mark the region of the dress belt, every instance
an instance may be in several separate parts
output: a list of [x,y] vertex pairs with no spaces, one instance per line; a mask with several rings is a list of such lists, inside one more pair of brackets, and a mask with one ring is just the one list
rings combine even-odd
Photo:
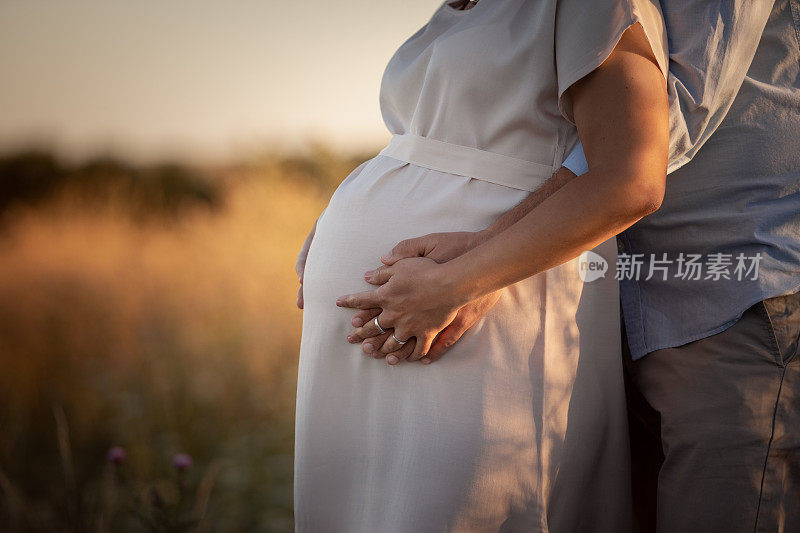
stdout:
[[525,160],[466,146],[453,144],[411,134],[394,134],[388,146],[378,154],[433,170],[472,178],[521,190],[534,191],[550,178],[553,172],[552,166]]

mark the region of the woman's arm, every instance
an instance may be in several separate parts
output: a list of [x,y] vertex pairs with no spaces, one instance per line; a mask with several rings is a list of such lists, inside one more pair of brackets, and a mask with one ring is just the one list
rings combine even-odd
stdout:
[[607,60],[599,67],[569,89],[575,119],[589,165],[589,172],[572,180],[512,226],[467,253],[444,264],[438,264],[426,258],[408,259],[378,270],[372,275],[389,280],[377,290],[340,298],[336,305],[361,308],[383,308],[379,321],[384,328],[393,327],[400,341],[415,335],[417,341],[411,359],[417,359],[427,353],[435,333],[451,321],[460,307],[472,300],[568,261],[608,239],[659,207],[663,197],[667,165],[668,128],[666,84],[641,27],[637,24],[627,30]]
[[517,223],[467,254],[443,266],[442,274],[455,295],[463,302],[561,264],[594,247],[622,231],[644,216],[658,209],[664,194],[667,164],[668,132],[667,97],[665,80],[653,58],[648,42],[639,26],[635,25],[626,32],[610,57],[595,71],[572,86],[569,90],[579,134],[589,163],[589,171],[566,184]]
[[[405,258],[427,257],[440,264],[466,253],[488,239],[510,227],[561,187],[577,175],[570,169],[562,167],[546,182],[515,207],[501,216],[487,228],[474,232],[436,233],[401,241],[387,254],[380,258],[385,265],[391,265]],[[499,292],[471,301],[459,309],[453,321],[436,334],[431,348],[420,362],[429,363],[436,361],[494,306],[500,296]],[[384,357],[397,350],[393,342],[387,342],[391,335],[382,335],[372,321],[383,310],[379,309],[360,309],[355,312],[351,322],[354,329],[347,336],[348,343],[362,343],[362,351],[374,357]],[[386,359],[390,364],[399,360],[398,355],[409,355],[414,351],[410,342],[401,354],[394,354],[394,358]],[[579,159],[586,163],[581,148]],[[574,166],[581,174],[586,171]]]

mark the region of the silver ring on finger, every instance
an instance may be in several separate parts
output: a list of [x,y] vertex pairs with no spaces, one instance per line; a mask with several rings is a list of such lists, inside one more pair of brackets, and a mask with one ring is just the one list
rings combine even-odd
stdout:
[[408,342],[408,340],[404,341],[400,341],[396,336],[394,333],[391,335],[395,342],[396,342],[401,346],[402,346]]
[[377,315],[373,320],[374,324],[378,330],[379,334],[381,334],[381,335],[386,333],[386,330],[383,329],[379,323]]

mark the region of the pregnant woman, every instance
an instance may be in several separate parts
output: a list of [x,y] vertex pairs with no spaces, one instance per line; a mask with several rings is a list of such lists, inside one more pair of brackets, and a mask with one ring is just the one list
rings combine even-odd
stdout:
[[[630,523],[626,420],[621,370],[614,235],[660,205],[666,172],[667,138],[666,54],[660,10],[651,0],[484,0],[441,4],[428,23],[400,47],[385,69],[380,100],[384,120],[394,137],[378,156],[362,164],[343,181],[318,221],[303,275],[304,313],[296,415],[295,516],[299,531],[348,532],[529,531],[627,531]],[[446,301],[455,308],[500,290],[497,305],[442,359],[431,366],[406,361],[393,367],[363,354],[359,345],[346,343],[352,311],[336,306],[337,296],[369,290],[363,273],[379,265],[378,257],[401,240],[433,232],[475,231],[485,227],[543,185],[577,143],[579,131],[591,170],[570,182],[515,224],[465,255],[439,266],[426,257],[400,261],[392,268],[431,287],[430,302],[418,302],[422,315]],[[378,322],[405,349],[426,350],[425,332],[415,331],[413,321],[387,307]],[[589,248],[607,260],[609,271],[605,278],[582,282],[576,257]],[[392,279],[380,291],[397,289]]]

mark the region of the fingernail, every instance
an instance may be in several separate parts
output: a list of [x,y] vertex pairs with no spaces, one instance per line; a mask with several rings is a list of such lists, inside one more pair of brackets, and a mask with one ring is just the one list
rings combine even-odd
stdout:
[[351,343],[353,342],[353,337],[351,336],[347,336],[347,341]]
[[391,355],[386,358],[388,364],[393,365],[399,363],[399,360],[396,356],[392,355]]
[[368,343],[366,343],[362,345],[363,349],[368,353],[372,353],[375,349],[375,348],[372,344]]
[[355,327],[359,327],[363,326],[363,320],[359,317],[354,317],[352,321],[352,325]]
[[380,258],[382,262],[388,261],[389,260],[389,256],[381,255]]
[[342,301],[338,299],[336,301],[336,305],[341,307],[342,303]]
[[429,358],[425,357],[420,360],[421,363],[426,365],[431,363],[431,361]]
[[369,271],[365,272],[364,276],[367,280],[368,279],[373,275],[374,271],[370,270],[372,271]]

